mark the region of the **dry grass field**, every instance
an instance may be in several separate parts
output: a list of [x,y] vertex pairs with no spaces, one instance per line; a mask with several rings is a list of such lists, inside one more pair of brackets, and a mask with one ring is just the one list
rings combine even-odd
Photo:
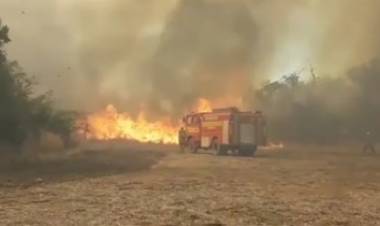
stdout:
[[164,146],[119,144],[87,145],[83,149],[41,157],[33,160],[2,158],[0,169],[0,225],[100,225],[183,226],[266,225],[380,225],[380,156],[360,154],[360,147],[351,146],[331,147],[300,146],[290,145],[281,150],[260,150],[255,158],[245,158],[233,156],[220,157],[206,152],[197,154],[179,153],[175,147]]

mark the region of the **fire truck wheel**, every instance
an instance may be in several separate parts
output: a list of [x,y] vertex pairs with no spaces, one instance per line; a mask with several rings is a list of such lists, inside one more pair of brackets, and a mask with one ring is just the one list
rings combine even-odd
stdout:
[[227,155],[228,150],[227,147],[226,147],[222,145],[218,145],[218,147],[216,151],[217,155],[222,156]]
[[250,149],[251,151],[250,155],[251,157],[255,157],[256,152],[257,150],[257,146],[256,145],[254,146]]
[[251,156],[253,153],[250,148],[239,148],[238,152],[240,156]]
[[246,149],[244,148],[239,148],[238,151],[238,155],[241,156],[246,156]]
[[250,156],[254,157],[256,152],[257,147],[255,146],[251,147],[249,147],[239,148],[239,152],[238,152],[240,156],[244,156],[248,157]]

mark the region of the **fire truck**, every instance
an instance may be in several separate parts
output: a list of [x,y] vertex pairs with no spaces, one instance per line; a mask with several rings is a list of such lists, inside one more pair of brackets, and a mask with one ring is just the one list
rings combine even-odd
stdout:
[[243,156],[254,156],[258,146],[265,145],[266,143],[266,137],[265,132],[266,122],[264,116],[261,112],[243,112],[236,108],[227,108],[223,109],[215,109],[211,112],[203,113],[192,113],[183,117],[183,126],[179,133],[179,143],[182,150],[189,150],[194,153],[201,149],[209,150],[213,150],[219,155],[226,155],[230,151]]

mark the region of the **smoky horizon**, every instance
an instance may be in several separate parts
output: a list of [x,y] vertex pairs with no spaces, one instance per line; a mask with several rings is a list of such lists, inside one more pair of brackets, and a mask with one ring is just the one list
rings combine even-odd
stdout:
[[[380,108],[380,103],[375,97],[379,79],[380,35],[378,31],[380,3],[375,0],[356,1],[350,0],[344,2],[336,0],[325,2],[310,0],[285,1],[235,0],[199,0],[137,1],[113,0],[109,1],[39,0],[32,3],[17,0],[0,2],[0,15],[3,24],[9,25],[12,42],[6,46],[9,60],[17,60],[26,73],[37,78],[36,92],[53,91],[54,103],[58,108],[86,113],[99,112],[111,104],[120,112],[136,118],[142,113],[151,121],[169,118],[174,122],[193,109],[201,99],[206,99],[214,108],[235,106],[247,110],[261,110],[271,119],[274,131],[281,137],[287,128],[314,139],[323,140],[328,139],[313,131],[335,131],[330,136],[339,137],[362,133],[367,130],[377,131],[379,127],[371,122]],[[295,139],[301,135],[289,135]]]

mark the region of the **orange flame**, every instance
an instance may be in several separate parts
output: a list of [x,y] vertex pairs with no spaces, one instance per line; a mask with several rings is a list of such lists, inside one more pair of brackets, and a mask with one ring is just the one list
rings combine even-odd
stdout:
[[212,109],[211,104],[207,99],[201,98],[198,100],[197,111],[199,113],[203,113],[212,112]]
[[[132,140],[144,143],[153,143],[176,144],[178,143],[178,126],[172,124],[169,120],[165,120],[153,122],[149,122],[142,111],[135,120],[128,113],[119,113],[117,109],[112,105],[108,105],[104,111],[91,114],[86,117],[86,128],[82,131],[85,135],[87,139],[104,140]],[[207,99],[200,98],[196,107],[197,112],[211,112],[212,110],[210,102]]]
[[155,143],[174,144],[178,143],[177,136],[178,128],[170,123],[161,121],[155,122],[148,122],[145,118],[144,113],[140,113],[136,120],[132,118],[126,113],[118,113],[117,109],[113,105],[109,105],[104,111],[90,115],[87,118],[88,129],[87,134],[87,139],[108,140],[114,140],[118,139],[133,140],[144,143]]

